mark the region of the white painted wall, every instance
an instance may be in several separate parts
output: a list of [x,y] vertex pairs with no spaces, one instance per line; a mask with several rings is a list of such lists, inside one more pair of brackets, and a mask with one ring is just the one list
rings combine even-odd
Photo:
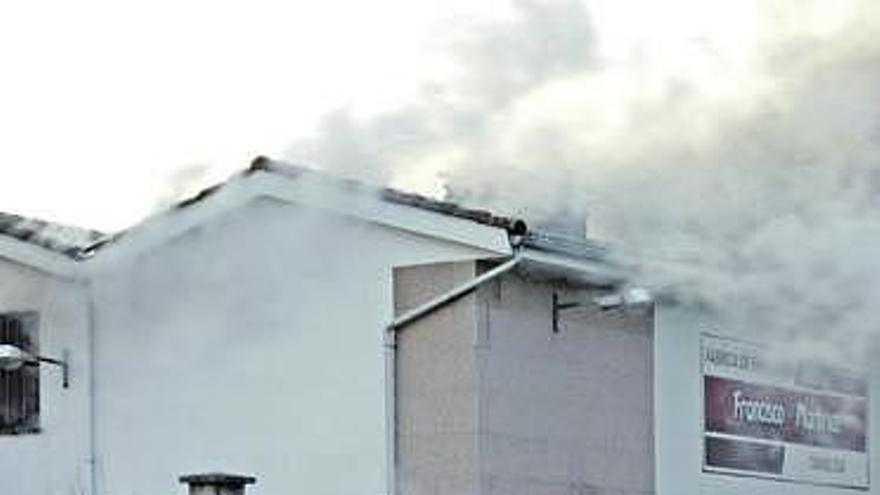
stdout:
[[256,475],[260,481],[250,492],[255,495],[302,494],[377,495],[386,491],[385,457],[386,453],[383,329],[392,317],[391,267],[400,265],[481,258],[492,253],[270,200],[258,200],[202,225],[165,244],[101,273],[94,282],[96,298],[96,397],[99,495],[147,495],[184,493],[175,480],[179,474],[213,470],[228,470]]
[[39,345],[41,355],[59,358],[65,348],[69,350],[71,359],[70,388],[62,389],[62,374],[60,368],[52,366],[42,366],[40,383],[41,433],[10,436],[0,434],[0,493],[22,495],[77,495],[89,493],[89,380],[88,315],[87,292],[84,286],[72,281],[65,281],[0,257],[0,312],[33,310],[39,312]]
[[[706,313],[685,306],[659,305],[655,318],[655,360],[656,364],[655,385],[655,408],[657,495],[826,495],[859,493],[880,495],[880,463],[873,462],[870,469],[871,488],[867,490],[842,489],[798,483],[702,473],[702,380],[700,364],[700,333],[726,334],[724,327]],[[870,384],[869,454],[873,461],[880,451],[880,437],[877,429],[880,424],[880,405],[876,402],[880,394],[880,368],[874,366],[869,373]],[[749,336],[749,340],[756,340],[755,336]]]

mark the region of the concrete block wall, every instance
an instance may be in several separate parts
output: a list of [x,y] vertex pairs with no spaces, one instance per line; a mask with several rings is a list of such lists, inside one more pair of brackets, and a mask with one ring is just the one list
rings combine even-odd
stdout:
[[[552,294],[556,290],[563,299],[586,298],[586,292],[555,283],[527,280],[511,273],[483,287],[474,294],[401,331],[398,349],[399,411],[400,494],[405,495],[444,493],[438,487],[475,476],[476,488],[466,493],[518,495],[644,495],[654,493],[653,384],[653,315],[644,311],[601,311],[595,305],[564,311],[558,334],[552,331]],[[395,273],[395,296],[404,306],[426,301],[430,286],[450,286],[453,280],[464,281],[466,272],[478,273],[486,267],[474,263],[406,268]],[[461,462],[444,464],[443,469],[415,469],[412,465],[449,457]],[[442,423],[442,411],[452,410],[456,429]]]
[[587,294],[551,284],[524,280],[511,274],[482,291],[484,342],[476,350],[478,356],[482,494],[577,495],[644,495],[654,492],[652,357],[653,353],[651,314],[645,312],[601,311],[595,304],[562,312],[558,334],[552,331],[552,294],[557,290],[562,300],[585,300]]
[[[424,318],[399,333],[397,360],[397,460],[397,487],[400,494],[472,495],[477,492],[478,481],[477,460],[477,420],[476,409],[477,387],[476,357],[473,352],[477,313],[476,296],[472,294]],[[476,264],[469,262],[459,263],[445,263],[395,270],[395,311],[399,314],[475,276]]]

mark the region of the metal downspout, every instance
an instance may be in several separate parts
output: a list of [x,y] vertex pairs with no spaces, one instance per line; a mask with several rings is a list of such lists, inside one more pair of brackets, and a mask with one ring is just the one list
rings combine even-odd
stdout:
[[98,468],[96,438],[96,392],[95,388],[96,380],[96,337],[95,327],[96,323],[94,286],[92,280],[86,280],[87,302],[88,345],[89,353],[88,359],[89,387],[89,481],[91,495],[98,495]]
[[389,495],[397,495],[397,462],[398,458],[397,445],[398,432],[397,395],[397,358],[396,353],[398,332],[408,325],[422,318],[472,292],[482,285],[515,268],[523,258],[518,253],[507,261],[477,277],[438,296],[406,312],[392,321],[385,329],[384,336],[386,367],[387,454]]

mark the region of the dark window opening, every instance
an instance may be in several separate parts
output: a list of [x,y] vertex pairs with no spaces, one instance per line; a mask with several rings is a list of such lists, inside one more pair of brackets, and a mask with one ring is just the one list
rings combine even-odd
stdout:
[[[17,369],[9,371],[0,370],[0,434],[22,434],[39,432],[39,367],[35,364],[27,364]],[[0,344],[9,344],[14,345],[33,355],[39,355],[38,338],[38,317],[36,312],[13,312],[9,313],[0,313]]]

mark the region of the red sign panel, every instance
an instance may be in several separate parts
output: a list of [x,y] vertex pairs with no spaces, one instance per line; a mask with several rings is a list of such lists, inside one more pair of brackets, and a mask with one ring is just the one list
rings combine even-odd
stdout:
[[723,433],[745,437],[773,440],[799,444],[861,452],[866,451],[867,402],[865,398],[857,397],[821,395],[709,376],[704,376],[705,431]]
[[764,346],[704,334],[702,338],[702,358],[704,413],[704,471],[741,475],[747,474],[778,479],[862,488],[868,488],[868,383],[863,373],[787,357]]

